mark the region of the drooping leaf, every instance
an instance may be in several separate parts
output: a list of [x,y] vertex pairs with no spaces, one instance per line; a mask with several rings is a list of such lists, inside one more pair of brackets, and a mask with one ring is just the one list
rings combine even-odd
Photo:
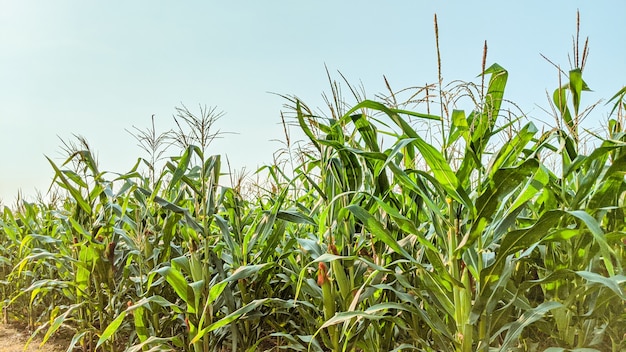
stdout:
[[492,278],[496,278],[498,273],[501,269],[507,257],[522,249],[528,248],[538,243],[541,239],[549,234],[549,230],[555,226],[565,213],[560,210],[551,210],[542,215],[533,226],[525,229],[514,230],[506,234],[503,238],[498,253],[497,251],[496,259],[493,265],[484,269],[481,273],[481,280],[485,283],[492,281]]
[[194,303],[191,299],[188,289],[189,289],[188,282],[180,271],[170,266],[166,266],[157,270],[156,272],[163,276],[170,285],[174,290],[180,299],[181,298],[187,305],[188,310],[191,314],[195,312],[195,307]]
[[122,323],[126,315],[126,311],[122,311],[106,328],[103,332],[98,341],[96,345],[96,349],[98,348],[111,337],[111,336],[115,334]]
[[394,239],[390,232],[375,218],[364,209],[357,205],[353,204],[346,207],[349,211],[353,213],[373,235],[377,239],[383,242],[396,252],[400,254],[410,261],[415,262],[417,261],[403,248],[399,245],[396,239]]
[[605,277],[596,273],[588,271],[577,271],[576,274],[592,284],[599,284],[611,290],[612,291],[623,300],[626,301],[626,294],[623,288],[619,287],[626,282],[626,276],[622,275],[617,275],[609,277]]
[[270,299],[268,298],[255,300],[249,303],[214,323],[210,325],[198,332],[190,342],[191,345],[197,342],[201,339],[208,333],[214,330],[227,325],[232,322],[238,319],[242,316],[264,304]]
[[[547,301],[534,308],[531,309],[523,313],[521,317],[516,321],[505,325],[501,330],[508,330],[500,347],[504,351],[508,350],[511,346],[517,342],[524,328],[544,317],[546,313],[553,309],[562,307],[562,303],[551,301]],[[498,336],[501,332],[500,331],[494,335]]]

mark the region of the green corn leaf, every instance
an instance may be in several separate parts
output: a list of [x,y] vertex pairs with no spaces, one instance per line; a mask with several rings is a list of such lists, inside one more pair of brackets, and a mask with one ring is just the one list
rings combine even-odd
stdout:
[[456,142],[456,141],[461,135],[467,144],[470,142],[470,131],[466,116],[464,111],[455,109],[452,113],[451,118],[451,122],[452,122],[447,140],[449,146]]
[[92,332],[88,330],[82,330],[82,331],[75,333],[71,340],[67,350],[65,351],[74,351],[78,343],[83,340],[84,337],[89,334],[90,337]]
[[541,239],[549,234],[551,230],[566,213],[560,210],[553,210],[545,213],[541,216],[533,226],[525,229],[515,230],[508,233],[503,237],[496,259],[493,265],[484,269],[481,273],[481,280],[486,283],[496,279],[507,257],[522,249],[530,247],[537,244]]
[[493,134],[493,129],[498,118],[501,105],[504,98],[504,92],[508,77],[508,72],[503,68],[497,64],[493,64],[482,73],[482,75],[491,75],[484,101],[482,111],[473,111],[466,119],[470,130],[471,140],[467,142],[465,154],[457,173],[459,179],[463,182],[463,186],[467,186],[471,175],[474,169],[483,169],[482,162],[484,150]]
[[472,142],[469,146],[478,159],[478,164],[480,164],[480,160],[488,141],[492,135],[493,129],[499,115],[500,108],[504,98],[504,93],[508,77],[508,72],[498,64],[494,64],[486,69],[483,75],[491,75],[484,101],[483,110],[481,114],[472,114],[473,118],[470,124],[473,128],[472,133]]
[[[500,347],[502,351],[508,350],[511,346],[517,342],[524,328],[533,323],[543,318],[547,312],[556,308],[562,307],[562,303],[549,301],[543,303],[538,306],[523,313],[521,317],[516,321],[505,325],[501,330],[509,329]],[[492,338],[500,335],[501,331],[497,332]]]
[[[455,311],[454,302],[452,301],[450,293],[452,290],[451,284],[443,278],[439,276],[439,272],[432,274],[428,271],[424,270],[420,270],[424,284],[427,289],[432,295],[431,299],[432,299],[435,305],[449,316],[455,316]],[[448,274],[444,276],[452,277]]]
[[390,162],[389,168],[393,173],[399,185],[406,189],[406,191],[411,191],[419,195],[427,206],[429,211],[432,211],[435,215],[439,217],[443,217],[440,208],[434,202],[431,195],[426,190],[422,183],[418,183],[409,176],[405,171],[400,169],[396,164]]
[[477,215],[476,220],[472,225],[471,230],[467,233],[459,244],[457,250],[469,245],[473,245],[474,240],[480,236],[487,225],[497,216],[501,216],[504,212],[501,208],[502,202],[513,195],[516,190],[523,186],[526,180],[538,167],[538,162],[534,159],[530,159],[523,164],[517,167],[511,168],[506,168],[498,170],[488,179],[489,183],[486,189],[480,196],[476,202],[476,207]]
[[542,165],[538,165],[533,175],[528,179],[523,188],[519,194],[510,206],[506,214],[511,214],[520,207],[525,204],[538,194],[549,182],[549,171]]
[[377,239],[382,241],[397,253],[402,255],[411,262],[417,262],[406,250],[404,250],[392,236],[390,232],[376,219],[364,209],[357,205],[353,204],[346,207],[349,211],[353,213],[364,225]]
[[538,131],[533,123],[531,121],[520,130],[516,132],[515,136],[502,147],[498,153],[491,167],[491,177],[499,169],[505,167],[513,167],[517,163],[519,163],[519,159],[524,149],[530,142]]
[[366,114],[353,114],[355,115],[350,115],[350,117],[354,123],[356,128],[359,132],[365,142],[366,145],[370,151],[380,152],[376,133],[376,129],[370,122],[366,120]]
[[96,345],[96,349],[98,348],[105,342],[114,334],[116,333],[119,327],[122,323],[126,315],[127,311],[122,311],[106,328],[103,332],[98,341]]
[[67,308],[65,312],[54,319],[45,334],[42,340],[42,345],[46,343],[55,332],[62,326],[65,321],[69,319],[69,318],[75,310],[80,308],[87,304],[87,302],[80,303],[74,304]]
[[164,308],[168,308],[177,313],[182,313],[183,311],[175,304],[169,301],[163,297],[159,295],[153,295],[148,297],[143,298],[133,304],[127,308],[127,311],[133,311],[141,307],[145,307],[150,308],[150,304],[155,304],[159,306]]
[[310,217],[297,211],[291,210],[281,210],[277,212],[277,218],[294,223],[316,225],[315,221]]
[[321,148],[318,142],[318,140],[309,127],[305,120],[305,116],[302,110],[302,105],[300,101],[298,101],[300,100],[296,101],[296,111],[299,125],[302,130],[306,135],[319,152],[320,150],[321,152]]
[[[446,191],[447,195],[464,205],[473,212],[472,203],[465,191],[459,186],[460,184],[455,173],[453,172],[448,163],[443,157],[439,151],[425,141],[415,133],[411,133],[415,136],[408,139],[420,152],[422,156],[431,170],[438,184]],[[395,164],[391,162],[391,155],[386,163],[394,173],[402,177],[400,169]],[[404,145],[399,144],[394,147],[395,152]],[[410,184],[415,182],[405,180]]]
[[[166,352],[175,351],[175,349],[169,347],[169,344],[177,338],[171,337],[166,338],[153,336],[150,336],[149,338],[139,344],[133,346],[125,350],[125,352],[140,352],[144,351],[151,352]],[[150,349],[146,349],[151,346],[155,346]]]
[[558,88],[554,91],[553,96],[553,101],[556,107],[560,113],[563,120],[570,131],[574,131],[574,122],[570,111],[567,105],[567,86]]
[[224,280],[210,287],[209,294],[206,304],[210,304],[216,300],[221,294],[224,290],[229,281]]
[[[330,326],[350,321],[353,319],[359,320],[363,319],[368,320],[377,320],[386,319],[393,320],[395,315],[400,312],[404,312],[409,310],[409,308],[402,304],[394,302],[387,302],[383,303],[379,303],[367,308],[365,311],[355,311],[341,312],[335,315],[324,323],[318,330],[319,331]],[[347,336],[350,329],[350,324],[343,324],[342,335]],[[392,314],[386,315],[391,312]]]
[[170,190],[178,184],[181,179],[187,171],[194,149],[198,148],[192,145],[191,145],[186,148],[186,150],[178,161],[178,164],[173,172],[172,179],[169,183],[169,188]]
[[383,315],[367,313],[362,311],[350,311],[348,312],[340,312],[336,314],[331,318],[326,321],[319,329],[323,329],[328,327],[346,322],[356,318],[357,319],[378,320],[383,319],[386,317]]
[[61,170],[61,173],[69,179],[69,180],[74,182],[78,187],[83,188],[87,188],[88,186],[87,184],[82,178],[79,174],[72,170]]
[[150,336],[150,332],[146,323],[144,319],[145,308],[142,306],[136,308],[133,313],[134,329],[140,341],[143,342],[147,340]]
[[356,260],[360,258],[357,256],[345,256],[337,255],[330,253],[325,253],[314,259],[312,263],[323,262],[331,262],[337,260]]
[[346,179],[345,191],[356,190],[360,188],[362,183],[363,171],[356,154],[352,153],[346,149],[339,150],[339,155],[341,159],[344,166],[343,170],[342,177]]
[[[370,109],[380,111],[384,113],[393,119],[397,119],[399,114],[403,114],[415,117],[439,121],[441,120],[441,117],[407,110],[389,108],[381,103],[370,100],[364,100],[356,105],[345,114],[343,118],[348,118],[355,112],[362,109]],[[411,127],[404,121],[404,125],[409,128]]]
[[265,264],[251,265],[243,266],[239,267],[226,279],[223,281],[229,282],[233,282],[238,280],[247,278],[258,273],[262,270],[273,265],[273,263],[263,263]]
[[196,312],[200,310],[200,301],[202,297],[204,290],[205,283],[204,280],[200,280],[190,283],[189,284],[190,289],[191,288],[194,295],[194,312]]
[[343,150],[352,154],[362,156],[365,160],[366,158],[366,162],[376,160],[383,161],[387,160],[388,156],[388,155],[382,152],[374,152],[357,149],[352,147],[348,147],[344,146],[342,150]]
[[626,294],[620,286],[626,282],[626,276],[622,275],[617,275],[609,277],[605,277],[599,274],[593,272],[585,271],[577,271],[576,274],[592,284],[598,284],[604,286],[612,291],[623,300],[626,301]]
[[615,101],[615,103],[609,115],[610,117],[615,111],[615,110],[619,108],[620,104],[622,104],[624,99],[626,96],[626,86],[624,86],[610,99],[608,100],[606,104]]
[[441,153],[432,146],[424,141],[421,137],[416,136],[413,143],[417,148],[433,173],[434,176],[449,196],[465,206],[469,210],[473,212],[475,211],[471,201],[463,189],[459,187],[460,185],[455,173],[450,167],[448,163],[444,158]]
[[225,219],[216,213],[214,216],[215,222],[218,226],[221,231],[223,241],[229,249],[231,253],[240,253],[240,248],[239,244],[234,241],[230,232],[229,225]]
[[582,91],[585,90],[589,90],[586,84],[582,78],[582,71],[579,67],[569,72],[569,80],[570,78],[569,87],[572,93],[572,97],[574,108],[574,112],[577,117],[579,113]]
[[[624,175],[626,172],[626,154],[613,161],[606,171],[602,179],[600,188],[594,193],[589,202],[589,208],[594,209],[610,206],[617,204],[618,198],[621,194],[625,186],[624,183]],[[600,166],[596,166],[596,168],[600,168]]]
[[65,175],[56,165],[50,158],[46,157],[49,162],[53,168],[55,172],[55,178],[59,178],[62,182],[61,186],[69,191],[74,200],[75,200],[82,210],[88,214],[92,213],[91,205],[85,200],[80,191],[72,186],[69,181],[64,175]]
[[179,270],[182,273],[191,274],[191,270],[190,259],[188,256],[184,255],[171,259],[171,265],[175,270]]
[[604,233],[597,221],[586,212],[582,210],[575,211],[568,211],[567,213],[583,221],[589,230],[592,232],[594,239],[600,248],[600,252],[606,268],[610,276],[615,276],[615,271],[612,260],[611,258],[615,257],[615,253],[609,246],[604,236]]
[[173,289],[176,293],[187,305],[188,312],[195,313],[194,305],[189,294],[188,288],[189,288],[188,284],[185,278],[182,273],[178,270],[170,266],[166,266],[157,270],[156,272],[163,276]]
[[214,330],[225,326],[238,319],[242,316],[250,312],[269,301],[269,298],[255,300],[249,303],[230,314],[214,323],[199,331],[190,342],[191,345],[197,342],[201,339],[208,333]]
[[423,233],[416,228],[414,222],[410,220],[404,216],[395,208],[383,200],[377,197],[374,197],[377,203],[385,212],[391,216],[399,227],[401,229],[408,234],[415,235],[419,242],[427,248],[434,252],[438,251],[431,241],[427,240],[424,236]]

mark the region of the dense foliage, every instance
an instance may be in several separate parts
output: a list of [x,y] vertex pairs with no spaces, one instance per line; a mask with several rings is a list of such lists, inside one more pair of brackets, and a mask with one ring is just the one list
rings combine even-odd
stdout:
[[[540,133],[534,124],[502,107],[508,72],[496,63],[482,72],[487,84],[461,84],[443,89],[440,84],[412,90],[402,104],[398,93],[348,106],[334,83],[327,117],[320,117],[297,98],[285,97],[295,125],[309,139],[307,144],[292,143],[287,133],[285,149],[274,164],[260,169],[269,181],[254,187],[233,180],[227,188],[220,156],[208,154],[217,113],[209,108],[195,115],[185,108],[178,110],[178,133],[157,135],[154,128],[134,134],[150,155],[125,174],[101,171],[86,143],[68,144],[69,158],[61,165],[49,160],[64,196],[45,202],[21,202],[14,211],[5,206],[0,222],[0,301],[7,320],[24,320],[46,338],[59,331],[73,336],[68,352],[80,347],[84,351],[226,351],[285,350],[308,351],[402,351],[551,350],[619,351],[626,349],[625,237],[626,141],[623,88],[614,98],[606,135],[593,134],[594,141],[583,143],[580,120],[591,111],[580,107],[581,96],[587,89],[578,60],[552,95],[557,128]],[[183,148],[179,156],[162,159],[168,140]],[[456,107],[469,100],[475,107],[468,113]]]

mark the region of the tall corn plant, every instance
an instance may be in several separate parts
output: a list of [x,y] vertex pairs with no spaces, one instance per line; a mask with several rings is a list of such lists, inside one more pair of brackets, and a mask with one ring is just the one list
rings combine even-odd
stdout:
[[[173,348],[197,351],[212,351],[228,344],[233,351],[254,348],[264,337],[259,315],[251,316],[249,312],[263,307],[274,294],[274,288],[270,285],[276,252],[285,230],[284,221],[294,222],[293,214],[280,212],[281,198],[256,208],[246,201],[232,188],[220,187],[219,182],[221,172],[219,156],[206,156],[208,145],[217,135],[210,130],[218,116],[213,109],[201,109],[201,115],[197,116],[185,109],[180,109],[177,122],[180,130],[175,137],[184,152],[166,163],[164,172],[155,184],[163,188],[151,190],[140,187],[128,176],[129,188],[135,192],[134,198],[161,216],[139,217],[149,221],[142,225],[149,234],[143,253],[134,248],[132,252],[144,262],[151,262],[140,272],[134,271],[140,278],[139,297],[108,326],[98,343],[103,343],[114,336],[128,316],[132,315],[137,334],[137,342],[133,348],[152,346],[164,349]],[[161,319],[155,314],[156,309],[171,318]],[[176,321],[182,328],[165,329]],[[288,303],[277,300],[275,304],[288,307]],[[145,206],[136,206],[133,211],[140,211]],[[185,124],[190,128],[190,132],[182,128]]]
[[[564,229],[580,235],[589,248],[579,261],[606,267],[610,276],[615,274],[614,267],[620,261],[606,242],[600,218],[594,219],[588,211],[560,207],[558,199],[550,199],[555,193],[556,175],[540,161],[538,153],[545,148],[559,149],[549,144],[550,136],[564,136],[561,131],[537,137],[537,130],[531,122],[516,131],[511,139],[495,153],[488,153],[492,137],[509,126],[497,126],[508,73],[494,64],[483,73],[491,76],[481,107],[468,115],[455,109],[450,117],[443,150],[439,150],[418,134],[402,115],[437,120],[444,118],[387,107],[374,101],[363,101],[341,116],[322,121],[299,101],[293,101],[299,124],[317,150],[319,155],[300,168],[302,185],[315,197],[306,207],[317,224],[318,248],[307,242],[318,270],[318,284],[322,290],[298,288],[321,301],[323,315],[317,318],[322,344],[334,350],[391,348],[401,341],[425,349],[485,350],[494,345],[504,349],[516,346],[526,327],[560,311],[565,306],[558,300],[547,299],[544,288],[553,286],[557,276],[550,277],[551,282],[538,281],[530,285],[523,282],[544,276],[543,260],[564,248],[551,248],[553,241],[564,233]],[[602,149],[586,161],[597,175],[603,174],[604,159],[596,158],[622,146]],[[396,139],[390,148],[382,150],[377,135],[381,126],[395,125],[398,130],[384,132]],[[579,270],[576,274],[603,293],[615,285],[599,285],[600,278]],[[458,151],[444,149],[462,144],[465,150],[457,170],[452,169],[450,155],[459,155]],[[570,89],[576,94],[580,75],[574,70]],[[384,115],[390,123],[383,124],[372,112]],[[617,199],[605,199],[604,208],[615,203]],[[592,189],[598,185],[597,177],[587,187]],[[314,285],[314,279],[302,279],[305,284]],[[372,336],[388,338],[376,341]],[[621,188],[621,180],[613,186]],[[594,267],[590,264],[579,269]]]
[[[541,282],[542,294],[559,305],[553,311],[553,319],[556,329],[547,329],[547,325],[541,326],[544,334],[551,337],[551,344],[573,348],[592,348],[618,350],[624,347],[615,328],[624,316],[624,294],[618,287],[624,280],[623,245],[620,240],[624,226],[624,215],[622,207],[623,181],[622,176],[624,169],[622,158],[624,144],[621,138],[622,131],[616,120],[610,119],[608,138],[601,139],[598,146],[585,156],[579,124],[594,106],[584,109],[580,105],[582,93],[590,89],[582,78],[582,73],[588,52],[586,43],[580,56],[577,39],[574,43],[575,66],[565,77],[567,82],[553,92],[553,105],[559,128],[542,136],[534,149],[537,155],[543,151],[556,157],[560,162],[559,169],[560,177],[550,174],[547,190],[537,199],[533,210],[540,215],[550,208],[555,213],[566,214],[557,221],[559,230],[546,237],[540,247],[543,255],[533,264],[540,279],[535,285]],[[609,302],[622,302],[612,306]]]
[[[40,214],[26,212],[32,226],[19,241],[21,249],[20,262],[16,264],[11,275],[14,282],[34,273],[30,286],[14,296],[12,302],[26,294],[30,296],[29,307],[36,304],[40,307],[45,307],[44,302],[55,302],[36,323],[43,324],[37,329],[45,331],[44,342],[63,325],[71,323],[76,332],[70,348],[79,343],[85,351],[93,348],[96,338],[115,316],[123,304],[123,297],[116,295],[119,273],[116,252],[117,237],[115,227],[118,220],[111,185],[99,171],[95,160],[86,142],[79,138],[80,145],[67,144],[70,155],[64,164],[73,163],[73,169],[61,169],[50,159],[58,185],[67,192],[68,196],[59,210],[43,208]],[[31,205],[30,209],[39,209]]]

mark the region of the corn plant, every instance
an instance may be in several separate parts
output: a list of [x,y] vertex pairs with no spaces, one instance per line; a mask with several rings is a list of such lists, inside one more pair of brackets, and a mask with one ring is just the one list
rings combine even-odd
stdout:
[[[614,96],[606,136],[583,129],[581,123],[594,109],[581,106],[582,96],[589,88],[583,77],[587,48],[579,55],[577,39],[572,69],[559,73],[559,86],[550,97],[556,125],[546,132],[511,111],[505,94],[509,71],[497,64],[486,67],[486,50],[479,84],[465,83],[445,87],[440,76],[438,84],[395,92],[385,79],[389,93],[370,100],[348,84],[354,103],[343,97],[340,84],[330,80],[327,116],[322,116],[297,97],[285,96],[288,111],[282,116],[286,141],[275,162],[260,169],[257,174],[267,176],[260,186],[224,185],[223,157],[211,154],[210,142],[224,134],[215,127],[222,113],[202,106],[198,115],[184,107],[177,109],[174,122],[178,130],[158,134],[153,126],[134,135],[147,154],[126,173],[102,172],[86,140],[64,144],[68,155],[62,164],[50,160],[56,187],[65,195],[50,202],[19,202],[16,209],[4,208],[0,219],[0,295],[4,321],[21,320],[45,341],[61,331],[70,333],[68,351],[246,351],[269,350],[324,351],[422,351],[623,350],[626,331],[624,174],[626,170],[626,134],[624,126],[624,88]],[[301,131],[307,142],[290,141],[291,128]]]

